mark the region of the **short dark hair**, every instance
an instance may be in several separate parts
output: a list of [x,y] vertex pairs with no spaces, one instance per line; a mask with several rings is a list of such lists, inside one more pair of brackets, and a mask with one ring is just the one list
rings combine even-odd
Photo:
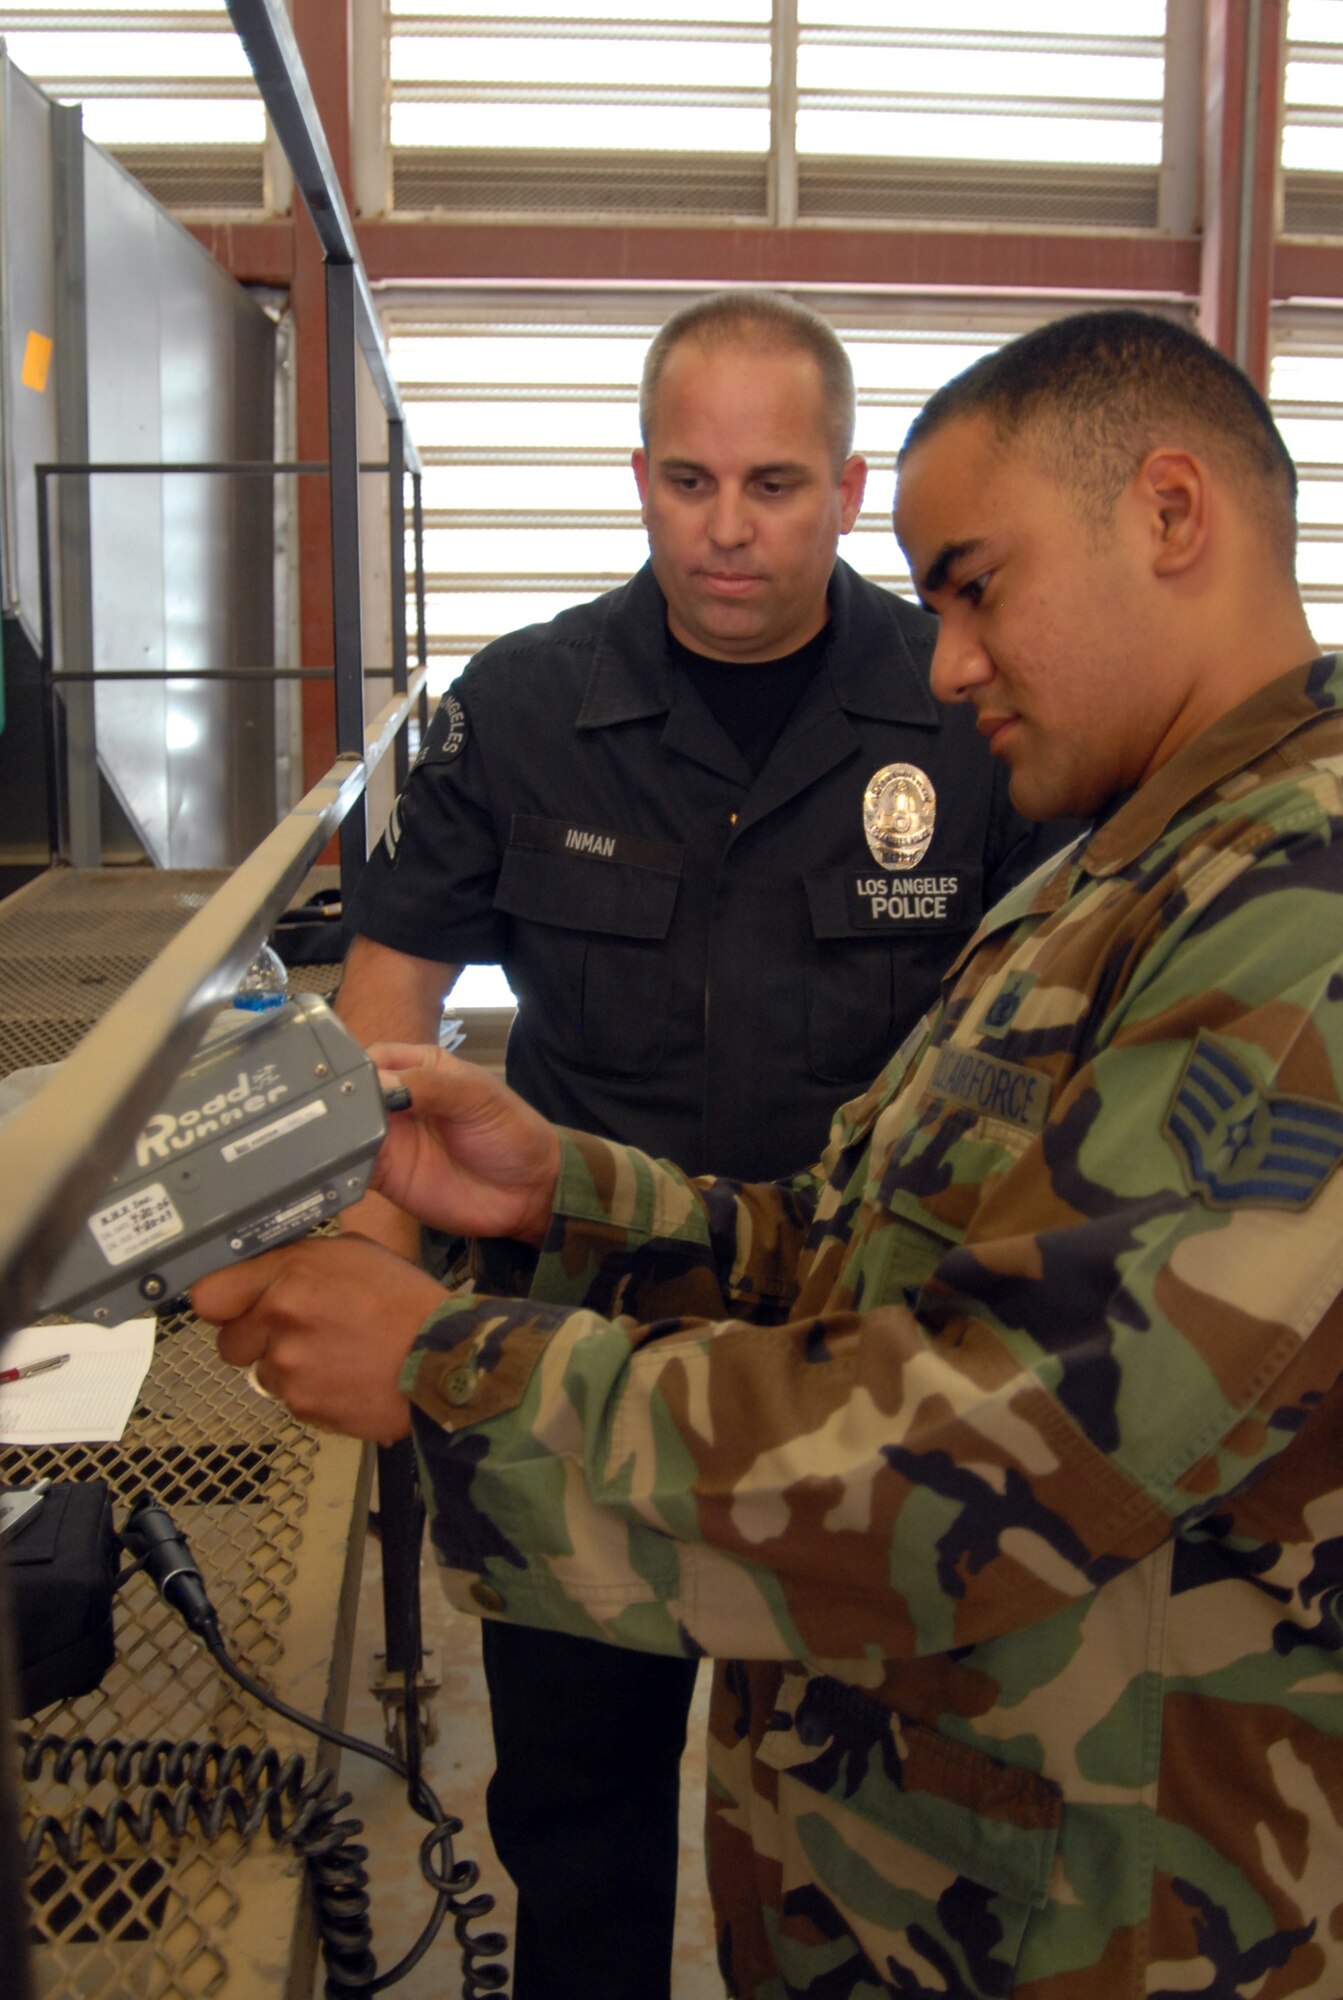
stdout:
[[761,351],[803,350],[815,359],[821,378],[827,432],[837,478],[853,448],[856,400],[851,363],[842,344],[827,320],[786,295],[744,290],[718,292],[680,308],[658,329],[645,358],[639,397],[640,430],[644,445],[648,445],[657,390],[669,354],[684,341],[692,338],[707,346],[749,345]]
[[1163,315],[1127,309],[1080,312],[1039,327],[975,362],[934,394],[909,430],[899,461],[951,419],[983,413],[1004,442],[1029,432],[1030,442],[1053,477],[1078,495],[1084,515],[1099,528],[1110,520],[1120,495],[1149,450],[1184,436],[1214,465],[1257,499],[1266,540],[1290,573],[1296,555],[1296,469],[1264,399],[1244,373],[1200,336]]

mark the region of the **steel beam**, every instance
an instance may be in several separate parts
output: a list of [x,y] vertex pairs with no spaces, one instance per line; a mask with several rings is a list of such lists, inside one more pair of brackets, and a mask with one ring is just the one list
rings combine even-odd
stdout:
[[1205,23],[1205,120],[1203,245],[1199,287],[1201,332],[1243,369],[1262,391],[1267,387],[1285,55],[1286,0],[1207,0]]

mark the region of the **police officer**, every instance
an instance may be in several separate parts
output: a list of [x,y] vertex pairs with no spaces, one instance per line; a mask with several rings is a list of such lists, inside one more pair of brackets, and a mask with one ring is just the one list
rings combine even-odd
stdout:
[[[818,1154],[835,1104],[865,1084],[931,1002],[941,973],[986,906],[1060,841],[1019,821],[965,709],[940,710],[928,689],[934,622],[835,558],[862,505],[866,465],[852,450],[855,392],[847,356],[826,322],[782,297],[735,292],[678,311],[651,343],[640,392],[642,446],[632,455],[651,561],[623,588],[485,647],[444,697],[356,898],[340,1013],[363,1039],[434,1041],[443,999],[463,962],[501,962],[519,1001],[506,1059],[509,1082],[552,1119],[742,1179],[766,1179]],[[515,1984],[518,2000],[654,2000],[669,1993],[680,1762],[696,1663],[491,1623],[483,1634],[499,1764],[489,1794],[491,1833],[519,1892]],[[353,1226],[415,1256],[414,1229],[376,1196],[351,1213]]]

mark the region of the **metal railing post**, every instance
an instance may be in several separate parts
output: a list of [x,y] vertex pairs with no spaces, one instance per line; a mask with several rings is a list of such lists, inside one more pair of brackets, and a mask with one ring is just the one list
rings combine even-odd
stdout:
[[[413,520],[416,604],[416,655],[419,668],[426,668],[428,659],[424,547],[424,533],[422,487],[422,474],[417,468],[412,477],[413,501]],[[421,691],[419,717],[422,738],[428,724],[427,692]]]
[[[394,694],[404,694],[407,684],[407,635],[404,490],[405,464],[404,446],[405,426],[403,420],[392,418],[388,420],[389,537],[392,650],[392,685]],[[404,731],[398,739],[394,755],[394,771],[397,790],[404,784],[408,770],[408,747]]]
[[[89,459],[89,393],[83,113],[80,105],[53,104],[50,116],[55,241],[57,446],[62,462]],[[73,670],[88,671],[94,666],[92,496],[88,478],[73,476],[62,481],[57,497],[59,553],[59,648],[53,631],[45,641],[51,656]],[[101,829],[94,686],[88,683],[63,690],[60,705],[63,717],[66,824],[69,859],[77,867],[97,867],[101,860]]]
[[[356,348],[353,266],[329,261],[325,266],[331,542],[336,738],[338,751],[358,755],[363,743],[363,662],[360,563]],[[349,898],[367,857],[366,815],[362,798],[343,821],[339,835],[342,895]]]

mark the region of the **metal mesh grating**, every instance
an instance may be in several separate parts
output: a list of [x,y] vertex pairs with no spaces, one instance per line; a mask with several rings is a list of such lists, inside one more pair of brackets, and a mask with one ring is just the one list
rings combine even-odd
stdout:
[[1016,163],[810,159],[799,161],[798,214],[807,222],[960,223],[995,225],[1099,226],[1132,229],[1155,229],[1158,218],[1158,170],[1078,165],[1064,173]]
[[115,146],[107,149],[144,187],[151,196],[169,210],[212,210],[263,212],[267,209],[264,149],[233,146]]
[[1336,237],[1343,234],[1343,175],[1287,171],[1283,176],[1284,230],[1286,234]]
[[223,871],[107,870],[54,870],[0,904],[0,1074],[31,1063],[60,1061],[226,878]]
[[617,216],[764,220],[768,208],[767,162],[760,160],[681,155],[495,152],[397,148],[393,156],[395,210],[399,213],[443,211],[461,215],[567,215],[583,220]]
[[[299,1555],[317,1440],[278,1406],[258,1402],[238,1373],[217,1360],[209,1334],[191,1318],[163,1322],[144,1396],[121,1443],[0,1452],[0,1482],[26,1483],[39,1476],[107,1481],[121,1518],[132,1499],[149,1490],[174,1513],[207,1576],[232,1652],[250,1672],[272,1680],[283,1657],[283,1632]],[[242,1845],[235,1834],[211,1844],[184,1839],[175,1852],[160,1839],[148,1854],[123,1833],[110,1857],[89,1839],[72,1868],[49,1849],[27,1884],[39,1991],[53,1996],[138,1993],[166,1997],[214,1993],[228,1972],[226,1933],[240,1907],[232,1876]],[[312,1744],[241,1697],[141,1576],[120,1591],[115,1608],[116,1660],[97,1691],[39,1712],[26,1727],[35,1736],[225,1742],[258,1751],[267,1741],[309,1753]],[[24,1791],[21,1838],[41,1811],[67,1821],[83,1806],[106,1812],[118,1793],[109,1778],[63,1786],[50,1774]],[[138,1806],[146,1788],[127,1794]]]
[[[294,1699],[297,1663],[286,1659],[285,1636],[303,1569],[326,1564],[316,1592],[329,1620],[344,1563],[344,1535],[354,1517],[359,1451],[306,1430],[282,1407],[256,1397],[238,1372],[219,1361],[211,1335],[190,1315],[161,1319],[153,1364],[125,1436],[117,1443],[0,1450],[0,1483],[27,1483],[40,1476],[106,1481],[121,1519],[129,1502],[147,1491],[169,1508],[191,1542],[220,1615],[226,1641],[242,1666]],[[249,1850],[233,1831],[212,1842],[192,1832],[173,1840],[160,1827],[148,1852],[122,1831],[109,1854],[88,1838],[71,1864],[48,1845],[27,1882],[38,1992],[55,2000],[121,2000],[129,1993],[171,2000],[248,1990],[246,1971],[229,1966],[230,1932],[245,1902],[250,1918],[244,1967],[254,1959],[253,1925],[262,1899],[278,1895],[285,1907],[279,1935],[288,1938],[302,1892],[298,1865],[260,1833]],[[218,872],[136,870],[54,871],[0,905],[0,1074],[28,1062],[58,1060],[225,878]],[[209,1743],[313,1756],[313,1741],[248,1701],[218,1670],[141,1575],[117,1593],[115,1661],[97,1691],[39,1712],[24,1728],[32,1736]],[[110,1777],[59,1782],[49,1761],[22,1792],[22,1836],[47,1812],[68,1824],[81,1806],[106,1811],[119,1794]],[[316,1479],[335,1462],[341,1469],[317,1523],[338,1546],[316,1556],[304,1533]],[[338,968],[313,966],[294,973],[295,986],[329,991]],[[123,1795],[142,1806],[148,1788],[136,1783]],[[326,1690],[307,1688],[319,1708]]]

